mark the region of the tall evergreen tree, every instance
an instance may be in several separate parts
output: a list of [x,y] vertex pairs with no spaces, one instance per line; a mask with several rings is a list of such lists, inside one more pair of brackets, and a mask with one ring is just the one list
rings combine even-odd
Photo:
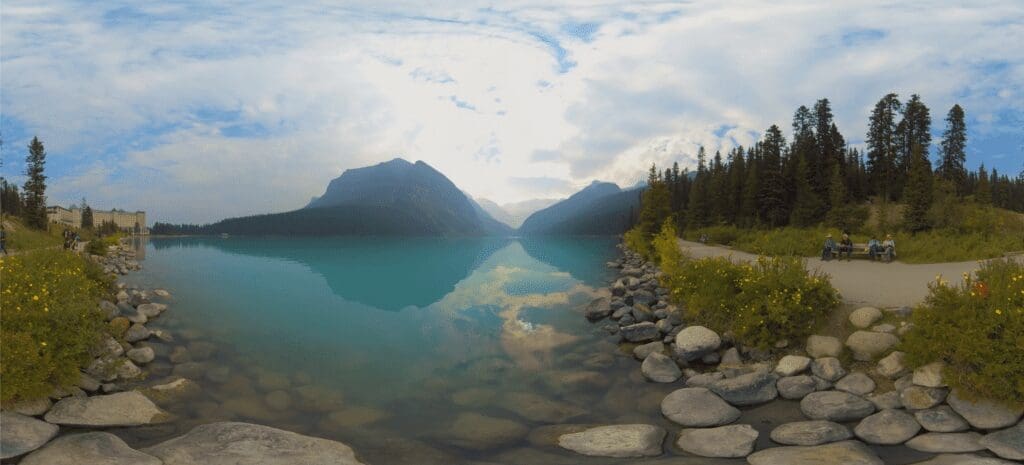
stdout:
[[47,225],[46,198],[45,193],[46,187],[44,170],[46,153],[42,142],[35,136],[28,147],[29,152],[26,158],[26,173],[27,179],[23,187],[24,205],[23,215],[28,226],[38,229],[45,229]]
[[965,167],[966,155],[965,150],[967,138],[963,109],[956,103],[949,111],[946,117],[946,124],[939,150],[940,159],[937,171],[938,176],[953,183],[960,195],[964,195],[966,191],[967,173]]
[[5,179],[0,176],[0,213],[13,216],[20,216],[22,213],[22,198],[16,184],[10,183]]
[[992,194],[989,176],[983,164],[979,168],[977,175],[977,184],[975,188],[975,201],[981,204],[988,205],[992,203]]
[[904,226],[912,232],[922,231],[930,228],[929,213],[933,199],[933,187],[931,167],[927,156],[923,151],[922,146],[915,144],[911,150],[909,164],[909,172],[904,194],[904,199],[906,206],[904,212]]
[[878,101],[869,119],[869,127],[867,135],[867,161],[870,179],[872,187],[876,193],[882,196],[883,200],[893,200],[899,180],[897,157],[899,146],[896,131],[896,115],[900,112],[901,106],[896,93],[890,93]]
[[831,226],[837,227],[846,230],[852,229],[851,218],[851,214],[852,208],[849,207],[848,200],[848,195],[846,187],[846,181],[841,174],[839,166],[834,166],[829,191],[830,198],[829,200],[830,208],[826,216],[826,222]]
[[785,139],[777,125],[772,125],[766,132],[762,147],[761,174],[761,189],[758,203],[763,210],[765,219],[770,227],[784,226],[789,218],[789,209],[786,200],[786,187],[782,173],[781,161],[785,144]]
[[743,147],[739,146],[730,153],[729,170],[728,204],[730,205],[730,213],[727,218],[731,223],[735,223],[741,209],[743,196],[743,190],[745,179],[746,164],[744,158]]
[[732,213],[729,203],[729,180],[727,174],[727,170],[722,158],[720,151],[716,151],[712,165],[709,187],[709,200],[711,207],[711,219],[716,223],[723,223],[729,221]]
[[800,227],[806,227],[816,224],[820,221],[822,212],[825,206],[823,202],[809,181],[808,164],[805,157],[801,156],[798,165],[797,176],[795,181],[796,185],[796,196],[791,215],[791,223]]
[[709,208],[707,183],[708,185],[708,171],[706,165],[706,156],[704,147],[700,146],[698,153],[698,164],[696,176],[691,186],[687,211],[687,220],[689,228],[697,228],[709,225]]
[[751,227],[757,224],[759,208],[758,201],[760,197],[760,182],[759,161],[756,156],[755,148],[751,147],[748,151],[748,155],[746,163],[746,175],[742,192],[741,204],[738,216],[738,224],[745,227]]
[[899,145],[899,151],[897,155],[897,168],[899,172],[897,179],[896,196],[901,197],[902,188],[907,176],[909,176],[910,163],[914,145],[919,146],[926,157],[930,151],[931,135],[930,131],[931,123],[930,111],[917,94],[913,94],[903,107],[902,118],[897,126],[896,135]]
[[85,198],[83,196],[81,204],[82,211],[81,216],[81,227],[85,229],[92,229],[94,225],[93,222],[93,212],[91,208],[87,203]]
[[822,98],[815,103],[814,112],[814,121],[815,125],[814,132],[816,151],[816,162],[807,164],[810,170],[811,184],[817,194],[822,197],[826,196],[832,168],[835,164],[840,163],[841,154],[839,151],[843,145],[836,145],[835,137],[838,133],[838,128],[833,134],[834,124],[830,101],[826,98]]

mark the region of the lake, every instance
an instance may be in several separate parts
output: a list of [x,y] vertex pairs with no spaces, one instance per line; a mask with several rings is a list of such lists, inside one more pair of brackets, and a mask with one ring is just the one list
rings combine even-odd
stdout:
[[[203,391],[189,400],[164,405],[177,419],[168,425],[113,430],[133,446],[144,447],[183,433],[198,424],[228,420],[248,421],[348,443],[370,464],[535,463],[632,463],[636,460],[585,458],[552,445],[562,430],[545,425],[574,424],[651,423],[670,430],[665,446],[669,456],[678,429],[660,415],[660,400],[682,385],[646,383],[627,346],[582,316],[582,309],[615,275],[603,265],[618,254],[615,238],[543,238],[531,239],[459,238],[195,238],[152,238],[138,244],[144,270],[124,278],[129,285],[170,290],[169,310],[146,326],[168,330],[176,339],[170,343],[149,342],[158,355],[146,384],[156,384],[173,373],[197,380]],[[766,435],[776,424],[803,419],[795,402],[779,401],[745,411],[742,419],[762,432],[759,448],[770,444]],[[746,461],[691,458],[693,464],[740,464]],[[910,463],[903,450],[893,450],[887,463]]]

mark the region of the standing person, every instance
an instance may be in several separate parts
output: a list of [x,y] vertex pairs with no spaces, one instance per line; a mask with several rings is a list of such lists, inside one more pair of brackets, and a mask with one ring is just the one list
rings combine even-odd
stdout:
[[842,254],[845,252],[848,262],[852,257],[853,244],[848,234],[849,233],[843,233],[842,238],[840,242],[839,249],[839,257],[841,258]]
[[882,248],[887,261],[891,261],[895,256],[895,243],[891,234],[887,234],[886,239],[882,244]]
[[822,253],[822,260],[827,261],[831,259],[833,253],[836,249],[836,244],[831,235],[827,233]]

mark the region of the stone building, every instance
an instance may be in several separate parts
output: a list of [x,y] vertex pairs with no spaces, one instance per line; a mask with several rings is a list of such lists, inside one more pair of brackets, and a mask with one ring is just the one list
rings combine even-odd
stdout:
[[[93,223],[96,228],[104,222],[113,222],[124,232],[130,233],[147,234],[149,230],[146,226],[146,219],[144,211],[129,212],[115,209],[110,211],[93,210]],[[59,206],[49,206],[47,210],[47,215],[50,222],[77,228],[81,228],[82,209],[78,208],[69,209]]]

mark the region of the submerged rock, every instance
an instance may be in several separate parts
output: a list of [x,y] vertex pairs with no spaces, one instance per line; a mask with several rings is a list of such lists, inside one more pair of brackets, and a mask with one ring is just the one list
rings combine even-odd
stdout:
[[45,444],[57,434],[59,427],[32,417],[13,412],[0,412],[0,426],[2,426],[2,435],[0,435],[0,460],[19,456],[37,449]]
[[584,311],[585,317],[592,321],[603,319],[609,316],[612,312],[609,299],[605,298],[599,298],[590,302]]
[[151,455],[132,449],[118,437],[106,432],[89,432],[82,434],[75,434],[61,437],[53,441],[43,448],[29,455],[22,461],[20,465],[82,465],[91,464],[114,465],[165,465],[166,463]]
[[558,402],[533,393],[523,392],[516,392],[500,397],[499,406],[526,419],[534,422],[551,423],[563,423],[586,414],[586,410],[571,404]]
[[646,357],[642,363],[641,370],[644,377],[652,381],[660,383],[671,383],[677,381],[682,375],[681,371],[676,362],[667,356],[657,352],[653,352]]
[[362,465],[356,458],[353,450],[343,443],[299,434],[265,426],[236,422],[220,422],[197,426],[185,435],[172,439],[141,451],[161,459],[164,465],[228,465],[249,464],[272,465],[317,464]]
[[646,457],[662,455],[662,444],[666,434],[665,430],[657,426],[642,424],[628,424],[626,425],[613,425],[591,428],[581,432],[562,435],[558,442],[561,447],[583,455],[609,457]]
[[685,451],[702,457],[723,458],[732,458],[745,457],[753,452],[759,433],[749,425],[728,425],[714,428],[694,428],[682,430],[676,443],[679,448]]
[[505,419],[486,416],[476,413],[462,413],[455,420],[445,435],[449,442],[454,445],[466,449],[481,450],[498,448],[512,444],[519,441],[527,435],[529,431],[526,427],[517,422]]
[[840,441],[852,438],[853,434],[847,427],[834,422],[822,420],[810,420],[783,424],[772,430],[770,434],[772,441],[785,445],[811,446]]
[[791,446],[770,448],[756,452],[746,458],[750,465],[884,465],[883,461],[865,445],[857,441],[844,441],[815,446]]
[[664,398],[661,404],[661,410],[664,416],[675,423],[688,427],[706,427],[724,425],[737,420],[741,414],[739,410],[730,405],[708,389],[700,387],[691,387],[674,391]]

